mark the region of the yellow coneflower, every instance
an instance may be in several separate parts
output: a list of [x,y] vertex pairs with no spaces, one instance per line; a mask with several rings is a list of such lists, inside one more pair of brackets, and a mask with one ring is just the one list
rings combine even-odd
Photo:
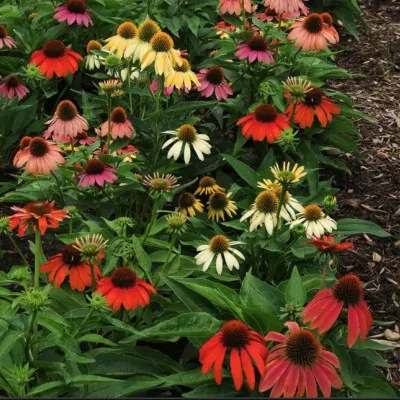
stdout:
[[201,178],[199,182],[199,186],[198,187],[194,193],[194,195],[199,195],[197,194],[204,195],[202,194],[209,195],[210,195],[217,192],[224,192],[225,190],[224,188],[218,185],[215,179],[209,176],[204,176],[206,177]]
[[191,69],[191,65],[186,59],[182,59],[182,65],[173,65],[172,72],[167,75],[165,79],[165,86],[168,87],[174,87],[174,86],[178,89],[183,89],[185,88],[189,90],[192,88],[192,83],[198,87],[201,86],[195,74]]
[[307,175],[304,166],[299,166],[296,163],[291,170],[290,162],[283,162],[282,170],[276,162],[275,167],[271,167],[271,170],[275,178],[279,183],[284,184],[291,184],[296,183],[303,177]]
[[222,192],[214,192],[210,197],[209,201],[207,202],[208,206],[208,218],[218,221],[222,219],[224,222],[226,213],[230,218],[231,217],[236,214],[237,210],[237,205],[236,207],[235,202],[230,199],[232,193],[226,194]]
[[125,22],[118,26],[116,35],[106,39],[106,44],[104,48],[112,52],[117,52],[118,57],[123,58],[127,58],[128,56],[127,49],[132,45],[135,38],[138,30],[135,24],[131,22]]
[[191,217],[195,216],[197,212],[202,213],[204,208],[203,205],[200,200],[190,193],[186,192],[184,192],[179,196],[178,201],[178,212],[179,212],[184,215],[188,215]]
[[150,47],[141,59],[141,70],[144,70],[148,66],[155,62],[155,72],[159,75],[167,75],[173,71],[173,65],[181,66],[183,62],[180,56],[180,52],[173,48],[174,43],[171,37],[167,33],[159,32],[154,35],[150,41]]

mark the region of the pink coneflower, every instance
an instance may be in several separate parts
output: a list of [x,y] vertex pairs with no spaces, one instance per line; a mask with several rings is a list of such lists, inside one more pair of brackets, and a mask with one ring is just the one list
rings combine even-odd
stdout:
[[51,119],[45,123],[51,126],[44,132],[44,137],[47,138],[54,135],[59,139],[63,138],[67,138],[71,139],[75,138],[78,134],[88,130],[88,125],[87,121],[83,117],[79,115],[76,107],[71,101],[67,100],[62,100],[58,105],[55,113],[52,119]]
[[200,87],[197,89],[204,97],[209,97],[215,93],[217,100],[221,100],[222,99],[227,100],[228,96],[234,94],[231,88],[228,84],[225,78],[223,69],[219,66],[215,66],[210,68],[200,70],[200,73],[197,74],[197,77],[200,83]]
[[297,12],[301,11],[304,15],[308,15],[308,10],[307,8],[301,0],[266,0],[264,4],[264,6],[273,9],[276,13],[280,15],[281,14]]
[[0,50],[5,45],[11,49],[11,48],[16,47],[16,43],[15,43],[14,39],[9,36],[8,35],[7,29],[2,25],[0,25]]
[[[264,12],[256,14],[256,18],[262,21],[263,22],[270,22],[274,20],[275,18],[278,22],[280,19],[285,20],[289,20],[300,17],[300,11],[296,11],[292,12],[284,13],[282,15],[278,14],[275,10],[270,8],[271,7],[266,7],[264,11]],[[303,11],[303,14],[307,15],[308,14],[308,10],[306,7]]]
[[327,48],[328,43],[334,44],[338,42],[338,37],[332,33],[331,29],[328,29],[328,25],[324,21],[320,14],[312,13],[306,17],[298,20],[290,27],[291,31],[288,36],[288,40],[295,40],[295,46],[300,48],[303,50],[319,51]]
[[[222,14],[227,14],[225,13],[232,14],[241,15],[242,13],[242,0],[220,0],[218,8],[220,8]],[[244,0],[244,8],[247,13],[251,13],[252,11],[252,5],[251,0]]]
[[22,85],[19,80],[16,76],[13,75],[8,77],[4,83],[0,85],[0,94],[1,92],[3,98],[7,96],[10,100],[11,99],[15,96],[16,96],[20,99],[24,98],[29,92],[29,91],[26,86]]
[[[173,93],[174,87],[170,86],[168,87],[164,87],[163,90],[163,94],[166,96],[168,96],[172,94]],[[158,88],[158,80],[153,80],[151,84],[150,85],[150,89],[153,93],[157,92]]]
[[320,14],[321,17],[324,22],[324,27],[323,29],[333,36],[334,36],[336,42],[339,42],[339,35],[333,25],[333,20],[332,15],[327,12],[323,12],[325,13]]
[[[126,137],[131,138],[135,131],[133,126],[127,117],[126,113],[122,107],[115,107],[111,114],[111,135],[113,139],[121,138]],[[106,121],[95,131],[98,135],[103,137],[107,135],[109,127],[108,121]]]
[[[74,145],[90,145],[94,143],[98,140],[96,137],[93,137],[89,136],[87,132],[83,131],[80,133],[78,133],[76,137],[74,137],[72,141]],[[55,134],[54,133],[53,138],[53,139],[62,143],[70,143],[71,139],[67,137],[59,137]]]
[[235,54],[238,58],[243,59],[247,59],[251,62],[257,61],[260,62],[264,61],[267,64],[274,62],[273,55],[268,49],[268,45],[266,39],[261,35],[255,35],[249,40],[239,44],[238,49]]
[[66,3],[56,8],[56,13],[53,17],[60,22],[66,21],[69,26],[75,23],[78,25],[84,25],[89,28],[89,25],[93,25],[93,22],[87,11],[87,7],[84,0],[68,0]]
[[102,187],[106,183],[111,183],[118,179],[115,173],[115,169],[110,166],[105,164],[99,160],[95,159],[90,159],[86,166],[79,182],[80,186],[84,187],[97,185]]
[[43,174],[48,175],[58,168],[58,163],[64,163],[65,159],[60,154],[61,150],[57,145],[40,137],[31,138],[25,137],[20,141],[20,149],[16,154],[13,161],[15,167],[20,168],[25,165],[26,172],[35,175]]

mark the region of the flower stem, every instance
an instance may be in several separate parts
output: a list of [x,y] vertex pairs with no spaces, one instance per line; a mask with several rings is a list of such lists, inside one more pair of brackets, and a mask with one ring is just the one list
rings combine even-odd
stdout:
[[111,132],[111,115],[112,109],[111,111],[112,105],[112,103],[111,94],[107,94],[107,103],[108,117],[108,121],[107,140],[107,153],[110,154],[110,150]]
[[72,137],[70,138],[71,152],[73,155],[75,151],[74,149],[74,145]]
[[40,255],[44,252],[42,250],[41,235],[39,227],[36,227],[35,236],[35,260],[34,281],[34,287],[35,289],[39,289],[40,279],[40,271],[41,261],[39,255]]
[[287,187],[284,183],[282,186],[282,190],[278,205],[277,212],[277,224],[274,230],[274,236],[276,237],[277,232],[279,227],[280,221],[280,215],[284,201],[285,196],[287,191]]
[[247,30],[246,29],[246,17],[245,4],[245,0],[242,0],[241,5],[242,11],[242,15],[243,31]]
[[[37,310],[34,310],[31,316],[31,318],[28,326],[27,335],[25,346],[25,351],[26,361],[29,362],[30,347],[31,343],[32,337],[35,337],[35,331],[34,326],[36,326],[36,324]],[[31,335],[32,328],[33,330],[32,334]]]
[[160,269],[154,281],[154,283],[157,287],[159,280],[159,275],[164,273],[169,262],[171,257],[174,246],[178,237],[176,234],[173,234],[171,238],[170,246],[164,263]]
[[329,266],[327,262],[323,263],[322,268],[321,280],[320,285],[320,289],[322,289],[324,288],[326,279]]
[[51,173],[54,178],[56,182],[57,187],[60,197],[62,207],[66,206],[65,205],[65,202],[62,189],[61,190],[61,185],[59,180],[56,175],[52,170]]
[[92,259],[87,260],[89,261],[91,275],[92,283],[92,288],[94,292],[96,289],[97,284],[95,274],[94,264]]
[[157,213],[157,198],[154,198],[153,208],[152,209],[151,218],[149,223],[146,229],[143,240],[142,241],[142,247],[146,246],[145,245],[145,243],[151,231],[151,229],[155,221]]
[[297,58],[297,57],[301,50],[301,48],[299,48],[295,54],[294,57],[293,61],[289,75],[290,76],[292,76],[294,68]]
[[83,326],[84,326],[91,316],[94,310],[92,307],[87,314],[80,324],[76,329],[72,335],[74,337],[76,337],[81,330]]
[[[127,78],[128,88],[131,88],[131,71],[132,59],[129,59],[128,61],[127,70],[128,68],[128,73]],[[133,112],[133,97],[131,92],[129,92],[129,105],[130,113],[132,116]]]
[[20,248],[12,236],[10,232],[7,231],[6,233],[11,242],[18,253],[25,264],[30,267],[30,265],[26,258],[23,254]]
[[290,126],[293,127],[294,123],[294,119],[297,106],[297,100],[295,99],[293,103],[293,107],[290,119]]

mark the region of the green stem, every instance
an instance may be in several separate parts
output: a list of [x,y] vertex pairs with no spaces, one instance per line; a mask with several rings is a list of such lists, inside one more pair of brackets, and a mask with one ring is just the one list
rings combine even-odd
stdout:
[[74,337],[76,337],[81,330],[83,326],[84,326],[91,316],[94,310],[95,309],[91,308],[85,317],[80,324],[76,329],[72,335]]
[[107,94],[107,102],[108,118],[108,122],[107,141],[107,153],[110,154],[110,150],[111,132],[111,115],[112,109],[111,111],[112,105],[112,103],[111,94]]
[[284,183],[284,185],[282,185],[282,190],[278,205],[277,212],[277,224],[275,228],[274,229],[274,236],[276,237],[277,232],[280,224],[280,215],[281,211],[284,201],[285,195],[287,191],[287,187]]
[[57,187],[60,197],[62,207],[64,207],[66,203],[65,202],[62,189],[61,188],[60,182],[56,175],[52,170],[51,173],[52,175],[55,179]]
[[242,15],[243,31],[247,30],[246,29],[246,19],[245,4],[245,0],[242,0],[241,4],[242,10]]
[[39,255],[40,255],[42,254],[42,250],[41,235],[39,227],[37,225],[35,233],[35,260],[34,281],[34,287],[35,289],[39,289],[40,279],[40,271],[41,261]]
[[291,69],[289,75],[290,76],[292,76],[295,65],[297,58],[297,57],[301,50],[301,48],[299,48],[295,54],[292,64]]
[[11,242],[18,253],[25,264],[30,267],[30,265],[26,258],[23,254],[21,250],[16,242],[12,236],[10,232],[7,231],[6,233]]
[[324,262],[322,266],[322,271],[321,278],[320,289],[322,289],[324,288],[327,275],[329,266],[328,263]]
[[[128,61],[127,70],[128,68],[128,73],[127,78],[128,88],[131,88],[131,71],[132,59],[129,59]],[[131,92],[129,92],[129,105],[130,113],[132,116],[133,112],[133,97]]]
[[75,151],[74,149],[74,145],[73,140],[74,139],[70,138],[71,152],[73,155]]
[[[35,335],[35,331],[34,326],[36,326],[36,324],[37,310],[34,310],[31,316],[31,320],[30,320],[27,332],[27,336],[25,346],[25,353],[26,361],[29,362],[30,356],[29,358],[30,351],[30,347],[32,339]],[[32,334],[31,335],[32,328],[33,330]]]
[[142,247],[146,246],[145,245],[145,243],[151,231],[151,229],[155,221],[157,213],[157,198],[154,198],[153,208],[152,209],[151,218],[149,223],[146,229],[143,240],[142,241]]
[[90,259],[89,258],[90,272],[91,272],[92,286],[93,291],[97,290],[96,289],[97,284],[95,274],[94,264],[92,260]]
[[291,112],[290,122],[290,126],[293,127],[294,123],[294,119],[297,106],[297,101],[298,100],[294,99],[292,113]]
[[159,274],[163,274],[164,273],[169,262],[171,257],[174,246],[178,237],[176,234],[173,234],[171,238],[170,246],[168,251],[167,256],[164,263],[160,269],[157,275],[158,275],[154,283],[157,287],[159,279]]
[[73,222],[72,217],[68,220],[69,231],[70,235],[73,231]]

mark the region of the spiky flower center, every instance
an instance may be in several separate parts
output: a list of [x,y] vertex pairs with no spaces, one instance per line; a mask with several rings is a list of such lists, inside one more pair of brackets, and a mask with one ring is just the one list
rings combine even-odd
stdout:
[[321,349],[320,345],[312,333],[304,329],[300,329],[290,333],[286,341],[285,348],[286,356],[296,365],[303,367],[312,367],[318,359]]
[[174,215],[175,216],[168,217],[167,220],[170,228],[174,230],[178,230],[182,228],[184,226],[186,222],[186,218],[184,216]]
[[161,30],[158,24],[154,21],[150,19],[147,19],[139,26],[138,31],[138,38],[142,41],[149,43],[155,34],[156,34],[161,31]]
[[29,146],[29,150],[32,155],[36,157],[42,157],[47,154],[50,150],[49,146],[46,140],[40,137],[35,137],[30,141]]
[[89,160],[87,165],[85,169],[85,172],[90,175],[93,175],[100,174],[104,171],[105,167],[103,163],[99,160],[95,159],[90,159],[92,160]]
[[81,264],[82,263],[82,259],[81,254],[78,250],[71,245],[68,245],[61,248],[62,259],[64,263],[71,267],[77,266]]
[[8,33],[6,28],[2,25],[0,25],[0,38],[3,39],[7,37]]
[[265,11],[264,13],[266,16],[270,16],[274,17],[278,15],[275,10],[268,7]]
[[48,203],[39,201],[35,202],[28,203],[25,207],[25,209],[29,212],[41,216],[51,213],[51,207]]
[[278,204],[278,200],[279,201],[274,191],[269,190],[265,190],[258,195],[255,200],[256,210],[264,214],[273,213],[277,211]]
[[133,39],[136,35],[138,30],[135,24],[134,24],[130,22],[125,22],[121,24],[120,24],[117,30],[118,35],[125,39]]
[[115,107],[111,114],[111,121],[114,123],[124,123],[127,121],[127,117],[126,113],[122,107]]
[[248,43],[248,47],[252,50],[257,51],[266,51],[267,47],[267,43],[263,35],[255,35],[250,39]]
[[220,254],[226,252],[229,248],[229,241],[226,236],[222,235],[216,235],[210,239],[209,244],[211,251],[216,254]]
[[50,40],[45,43],[45,44],[43,48],[43,53],[44,53],[46,57],[53,58],[57,58],[63,56],[65,52],[65,46],[63,42],[59,40]]
[[213,84],[214,85],[219,85],[223,82],[224,76],[224,72],[222,68],[218,66],[214,66],[209,69],[206,74],[206,80]]
[[24,149],[24,148],[28,147],[32,139],[32,138],[28,136],[24,136],[20,141],[19,146],[20,149]]
[[9,77],[8,77],[6,81],[7,86],[10,88],[15,88],[19,85],[19,81],[17,77],[13,75]]
[[75,138],[78,140],[84,140],[88,138],[89,137],[87,133],[84,131],[80,132],[79,132]]
[[87,8],[84,0],[69,0],[67,3],[67,9],[72,13],[83,14],[86,12]]
[[170,181],[164,178],[155,178],[150,181],[150,185],[153,189],[161,191],[165,191],[166,190],[170,187]]
[[77,116],[78,112],[76,106],[71,101],[67,100],[64,100],[59,103],[57,107],[56,112],[57,117],[63,121],[70,121],[74,119]]
[[338,300],[344,302],[345,306],[358,304],[363,298],[364,291],[360,279],[356,275],[352,274],[347,274],[339,279],[335,285],[333,289],[334,297]]
[[187,208],[191,207],[196,203],[196,199],[191,193],[185,192],[181,194],[178,200],[178,203],[181,208]]
[[264,122],[271,122],[275,120],[278,115],[277,111],[273,105],[267,104],[262,104],[255,109],[255,117],[257,121]]
[[90,53],[94,50],[101,50],[102,46],[101,43],[95,40],[90,40],[87,44],[86,48],[87,54],[92,54]]
[[236,320],[226,322],[221,329],[222,337],[222,341],[223,345],[229,348],[242,349],[249,341],[249,333],[250,331],[247,325],[240,321]]
[[203,188],[213,187],[215,184],[216,186],[216,180],[213,178],[208,176],[204,176],[206,177],[201,178],[199,182],[199,185],[202,189]]
[[320,14],[321,19],[322,17],[323,22],[329,26],[333,26],[333,20],[332,15],[327,12],[323,12],[325,13]]
[[312,204],[305,207],[303,212],[305,217],[308,221],[316,221],[320,220],[323,216],[323,214],[322,210],[318,205]]
[[306,93],[304,101],[308,106],[315,106],[320,104],[322,100],[323,95],[324,95],[322,90],[318,88],[313,88],[312,90],[307,93]]
[[136,281],[137,277],[135,272],[131,269],[126,267],[119,267],[113,272],[111,276],[111,280],[114,286],[116,286],[120,288],[128,288],[133,287],[136,285]]
[[184,142],[191,143],[195,141],[197,137],[197,131],[193,125],[187,124],[185,124],[180,127],[179,127],[177,135],[178,139]]
[[321,32],[323,28],[323,21],[320,15],[316,13],[311,13],[304,19],[303,24],[303,28],[307,30],[310,33],[315,34]]
[[190,64],[186,59],[182,58],[182,64],[181,66],[177,65],[174,66],[174,70],[178,72],[182,72],[185,73],[191,70],[191,68]]
[[209,201],[210,209],[217,210],[224,210],[229,204],[229,200],[226,194],[225,194],[221,192],[214,192],[210,197]]
[[173,47],[174,43],[172,39],[167,33],[163,32],[158,32],[152,37],[150,42],[154,51],[157,52],[166,52],[170,51]]

